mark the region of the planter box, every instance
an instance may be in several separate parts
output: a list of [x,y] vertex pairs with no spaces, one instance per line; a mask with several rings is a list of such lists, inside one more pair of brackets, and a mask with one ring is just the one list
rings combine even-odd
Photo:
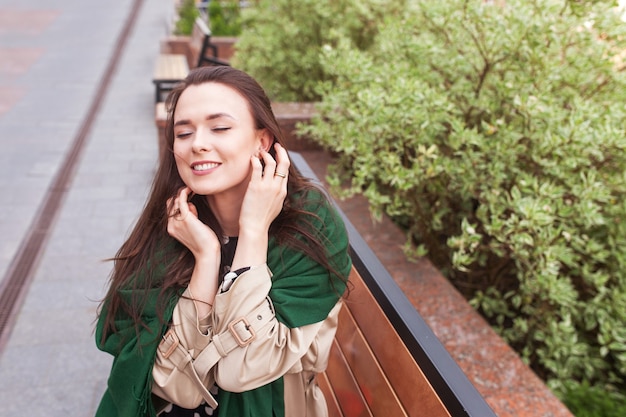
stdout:
[[180,54],[185,55],[190,68],[194,67],[197,60],[197,57],[194,62],[192,52],[190,48],[191,36],[179,36],[171,35],[161,41],[160,46],[160,52],[163,54]]
[[218,58],[226,61],[230,61],[233,56],[235,52],[235,45],[237,41],[238,37],[218,36],[211,36],[211,43],[217,46],[218,52]]
[[[182,54],[186,56],[190,68],[194,68],[198,60],[198,55],[202,45],[203,35],[197,33],[196,36],[178,36],[172,35],[162,40],[160,46],[160,52],[170,54]],[[234,54],[237,37],[227,37],[211,36],[211,43],[217,46],[218,58],[225,61],[230,61]]]
[[286,148],[291,151],[321,150],[321,146],[308,137],[304,137],[297,135],[296,130],[297,123],[309,123],[315,112],[314,103],[290,102],[273,102],[272,108],[284,136]]

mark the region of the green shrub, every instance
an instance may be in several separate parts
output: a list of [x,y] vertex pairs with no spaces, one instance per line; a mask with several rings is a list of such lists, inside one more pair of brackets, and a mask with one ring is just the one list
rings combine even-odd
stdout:
[[209,13],[209,21],[212,35],[217,36],[238,36],[241,34],[242,26],[241,21],[239,0],[212,0],[209,3],[208,15]]
[[196,18],[200,15],[199,11],[196,6],[195,0],[183,0],[179,7],[178,12],[178,19],[175,24],[174,33],[178,35],[191,35]]
[[328,44],[333,45],[338,37],[347,36],[357,48],[365,49],[373,43],[378,29],[378,22],[382,20],[383,16],[397,14],[404,6],[405,0],[380,0],[374,1],[352,0],[260,0],[254,5],[242,11],[243,25],[245,29],[238,40],[233,64],[254,76],[268,91],[272,99],[280,101],[317,101],[320,97],[314,88],[319,81],[329,79],[326,69],[319,59],[320,52],[323,46]]
[[575,383],[569,383],[565,385],[564,399],[564,403],[572,412],[577,417],[622,417],[626,415],[626,397],[622,394],[616,393],[593,387],[586,382],[581,384]]
[[626,49],[625,26],[605,1],[508,0],[500,7],[477,0],[450,0],[443,2],[413,1],[402,16],[387,15],[380,23],[375,42],[364,51],[347,36],[325,47],[321,62],[328,79],[318,88],[323,98],[315,124],[301,129],[338,154],[333,184],[349,182],[350,191],[365,194],[376,214],[385,211],[406,228],[409,239],[407,251],[412,256],[427,255],[491,322],[500,333],[557,393],[564,395],[564,380],[590,381],[593,385],[626,389],[626,91],[624,64],[615,56]]

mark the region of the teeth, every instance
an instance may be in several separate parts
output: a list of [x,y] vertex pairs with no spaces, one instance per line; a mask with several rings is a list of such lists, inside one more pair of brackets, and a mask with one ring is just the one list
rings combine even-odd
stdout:
[[214,163],[206,163],[202,164],[198,164],[193,166],[192,168],[193,170],[202,171],[211,169],[216,167],[220,164]]

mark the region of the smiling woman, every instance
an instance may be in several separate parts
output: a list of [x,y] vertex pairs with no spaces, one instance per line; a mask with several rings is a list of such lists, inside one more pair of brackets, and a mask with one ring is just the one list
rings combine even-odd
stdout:
[[116,255],[109,290],[101,305],[96,334],[97,347],[115,356],[107,388],[96,416],[210,416],[327,416],[325,401],[314,377],[326,367],[351,264],[345,227],[323,192],[292,168],[267,96],[257,82],[243,72],[229,67],[205,67],[196,69],[167,98],[166,153],[162,156],[148,201],[132,233]]

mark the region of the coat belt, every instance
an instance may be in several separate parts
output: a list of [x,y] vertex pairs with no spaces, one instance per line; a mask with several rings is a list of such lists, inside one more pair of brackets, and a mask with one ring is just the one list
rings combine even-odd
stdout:
[[254,341],[258,332],[275,317],[271,302],[268,297],[267,302],[263,303],[246,316],[242,316],[230,322],[226,329],[222,332],[212,336],[211,341],[200,353],[195,359],[191,355],[186,348],[182,345],[173,328],[168,329],[159,347],[165,358],[171,358],[172,362],[176,364],[177,368],[186,373],[195,383],[205,401],[213,408],[217,408],[217,402],[202,381],[209,373],[213,367],[218,361],[236,348],[244,348]]

